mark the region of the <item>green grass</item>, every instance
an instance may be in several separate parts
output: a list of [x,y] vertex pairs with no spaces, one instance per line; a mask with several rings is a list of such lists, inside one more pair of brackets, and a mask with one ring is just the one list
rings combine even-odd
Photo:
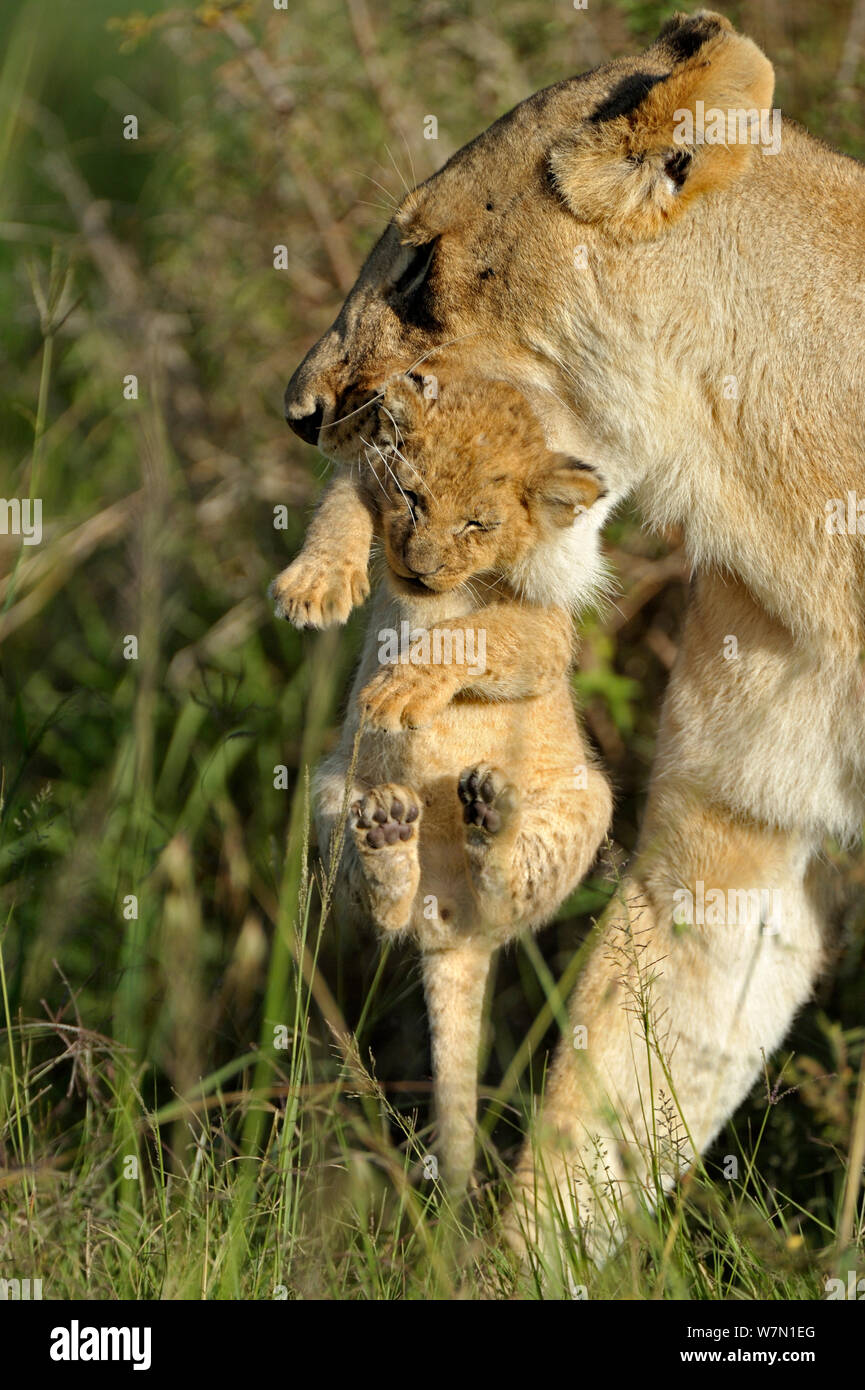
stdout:
[[[316,957],[320,932],[305,911],[298,922],[288,981],[288,1049],[265,1046],[201,1079],[186,1095],[159,1104],[148,1093],[149,1074],[121,1045],[76,1023],[15,1022],[7,1013],[8,1064],[0,1095],[8,1162],[2,1179],[4,1272],[44,1279],[47,1297],[198,1299],[537,1297],[720,1299],[813,1299],[821,1296],[824,1278],[856,1267],[855,1249],[835,1246],[845,1176],[843,1162],[834,1169],[834,1197],[824,1213],[810,1211],[773,1185],[763,1167],[764,1149],[772,1140],[774,1105],[754,1106],[753,1123],[729,1135],[738,1175],[732,1182],[699,1166],[655,1207],[630,1214],[623,1249],[601,1273],[580,1258],[578,1243],[563,1228],[560,1263],[520,1274],[498,1237],[500,1208],[508,1193],[507,1173],[496,1145],[486,1139],[487,1174],[468,1210],[454,1214],[435,1183],[424,1179],[425,1125],[396,1107],[349,1035],[335,1031],[332,1056],[322,1058],[310,986],[299,963],[304,948]],[[506,1088],[487,1102],[526,1101]]]
[[[429,1146],[429,1062],[418,965],[409,951],[383,949],[330,915],[315,848],[308,846],[307,772],[333,742],[364,618],[338,633],[304,637],[273,621],[264,593],[300,541],[325,468],[282,424],[281,391],[304,350],[327,325],[386,214],[379,206],[528,91],[651,38],[668,5],[608,5],[586,15],[510,0],[495,9],[465,0],[447,12],[401,0],[374,16],[381,63],[369,63],[344,0],[298,0],[289,16],[264,4],[228,7],[256,43],[253,62],[214,6],[91,3],[71,21],[33,0],[0,16],[0,366],[0,493],[44,499],[41,546],[0,535],[0,985],[0,1277],[42,1277],[46,1298],[396,1298],[541,1296],[540,1277],[520,1277],[501,1241],[500,1214],[533,1099],[539,1098],[577,954],[635,841],[666,674],[686,596],[673,557],[679,538],[648,538],[628,510],[608,527],[609,550],[622,579],[621,607],[586,623],[579,689],[589,729],[617,784],[617,809],[609,855],[541,936],[498,962],[482,1089],[480,1189],[466,1212],[452,1213],[423,1169]],[[827,846],[837,958],[784,1048],[700,1167],[651,1211],[633,1213],[620,1254],[601,1272],[587,1268],[567,1231],[542,1296],[609,1298],[819,1298],[824,1275],[863,1262],[863,1201],[850,1160],[864,1044],[865,860]],[[841,5],[815,15],[794,3],[765,34],[740,15],[775,57],[783,105],[854,154],[864,152],[856,107],[834,90],[849,15]],[[139,114],[139,141],[122,140],[122,117]],[[426,113],[439,114],[440,141],[423,141]],[[273,246],[289,247],[288,270],[273,270]],[[274,508],[288,506],[288,530],[274,528]],[[137,400],[122,392],[128,374],[138,376]]]

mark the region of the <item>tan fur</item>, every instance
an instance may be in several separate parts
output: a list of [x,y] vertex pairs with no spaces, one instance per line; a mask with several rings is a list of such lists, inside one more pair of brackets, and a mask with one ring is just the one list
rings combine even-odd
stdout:
[[[462,1191],[471,1170],[481,1012],[491,954],[499,945],[546,922],[589,867],[610,820],[610,788],[585,747],[575,715],[569,677],[573,640],[570,614],[519,599],[513,576],[531,549],[596,499],[599,485],[589,472],[546,449],[541,431],[514,390],[490,384],[468,390],[443,382],[440,399],[429,405],[405,378],[394,383],[365,421],[372,457],[363,493],[387,559],[387,572],[376,589],[363,652],[338,748],[317,773],[314,786],[319,842],[326,851],[348,803],[350,810],[338,881],[338,911],[371,921],[381,933],[403,932],[421,947],[431,1030],[442,1171],[453,1191]],[[399,631],[404,622],[412,632],[475,634],[485,642],[484,660],[381,664],[382,633]],[[282,578],[280,603],[304,621],[290,584],[318,558],[325,573],[325,538],[321,529]],[[369,548],[369,530],[363,521],[351,546],[342,532],[339,546],[360,572]],[[466,802],[482,803],[481,825],[463,817]]]
[[[680,524],[697,577],[678,662],[671,677],[639,851],[620,898],[599,927],[599,945],[573,1003],[573,1020],[588,1027],[589,1045],[581,1054],[564,1038],[545,1101],[540,1152],[523,1156],[518,1206],[534,1235],[552,1220],[541,1174],[547,1165],[591,1251],[602,1255],[620,1229],[620,1203],[670,1181],[712,1137],[757,1075],[760,1050],[774,1048],[810,990],[822,957],[820,921],[809,892],[808,867],[825,833],[857,836],[865,809],[862,654],[865,643],[865,545],[862,534],[829,534],[825,515],[830,500],[865,494],[865,357],[861,350],[865,297],[865,172],[785,119],[777,155],[750,144],[674,146],[671,126],[677,109],[715,103],[738,108],[770,104],[772,75],[767,59],[720,16],[702,13],[672,20],[649,50],[536,94],[500,120],[409,196],[369,259],[333,328],[300,364],[286,395],[287,417],[339,462],[364,457],[344,402],[397,369],[436,373],[442,365],[515,384],[539,412],[549,445],[594,464],[608,491],[585,517],[577,550],[567,533],[524,582],[545,587],[552,571],[576,591],[595,575],[596,532],[619,499],[635,494],[650,525]],[[674,894],[698,880],[721,891],[752,886],[783,894],[780,931],[700,926],[691,934],[672,931]],[[656,963],[647,987],[664,1015],[663,1034],[647,1045],[630,1002],[636,950]],[[657,1119],[671,1105],[691,1139],[662,1148]],[[610,1179],[593,1188],[586,1178],[601,1144]]]

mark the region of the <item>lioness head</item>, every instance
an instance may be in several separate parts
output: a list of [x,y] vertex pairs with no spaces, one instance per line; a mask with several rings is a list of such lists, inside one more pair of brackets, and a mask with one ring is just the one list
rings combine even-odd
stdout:
[[[369,258],[335,322],[300,365],[286,390],[286,416],[294,431],[339,462],[363,457],[357,405],[374,394],[392,371],[436,374],[443,364],[460,373],[508,381],[531,400],[551,445],[599,464],[613,493],[622,495],[633,461],[671,451],[670,421],[688,416],[690,380],[698,381],[703,363],[692,326],[706,320],[705,282],[719,276],[731,229],[716,230],[712,209],[719,195],[773,165],[747,137],[715,143],[698,138],[703,110],[761,112],[772,102],[773,70],[758,48],[718,14],[703,12],[671,20],[644,55],[615,61],[533,95],[452,157],[443,169],[408,195]],[[688,337],[689,363],[679,371],[675,355],[681,338]],[[692,410],[710,411],[704,382],[698,395]],[[691,140],[682,137],[682,113],[691,116]]]
[[593,468],[584,461],[547,448],[541,426],[518,391],[503,383],[442,378],[432,396],[413,378],[400,373],[387,382],[376,401],[360,411],[359,433],[366,442],[366,465],[361,476],[379,514],[379,529],[393,587],[414,597],[451,591],[480,576],[488,589],[500,578],[529,597],[568,603],[585,598],[593,579],[584,571],[575,594],[545,586],[544,548],[571,532],[578,548],[580,523],[605,490]]

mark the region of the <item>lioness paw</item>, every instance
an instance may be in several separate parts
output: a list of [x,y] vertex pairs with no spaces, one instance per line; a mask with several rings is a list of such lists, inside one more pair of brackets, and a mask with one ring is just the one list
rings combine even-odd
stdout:
[[369,582],[366,570],[346,559],[323,559],[301,555],[274,579],[267,592],[274,602],[275,616],[286,619],[299,628],[321,628],[346,622],[353,608],[363,603],[369,593]]
[[468,828],[469,838],[475,841],[485,841],[500,834],[512,819],[519,805],[519,798],[516,788],[508,782],[504,772],[489,763],[482,763],[466,769],[459,776],[457,790],[459,798],[463,805],[463,818]]
[[359,694],[358,701],[361,713],[373,727],[393,732],[421,727],[431,722],[444,710],[454,694],[455,685],[444,673],[446,668],[424,667],[419,668],[388,666],[382,669]]
[[409,788],[394,784],[385,784],[371,789],[350,806],[350,823],[359,848],[377,850],[396,845],[404,845],[416,839],[420,821],[421,807],[420,798]]

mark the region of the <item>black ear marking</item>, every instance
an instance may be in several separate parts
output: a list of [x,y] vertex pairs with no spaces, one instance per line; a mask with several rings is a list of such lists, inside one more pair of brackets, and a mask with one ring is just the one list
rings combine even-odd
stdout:
[[659,82],[665,80],[664,76],[641,72],[637,72],[626,77],[613,88],[601,102],[589,118],[594,125],[630,113],[640,105],[650,90]]
[[684,20],[674,17],[661,29],[657,42],[663,46],[676,62],[683,62],[693,57],[705,43],[714,38],[721,32],[721,26],[717,20],[697,14]]
[[488,267],[479,273],[479,280],[485,280],[494,276],[495,272],[493,268]]
[[681,188],[687,179],[692,159],[691,153],[684,149],[680,149],[667,157],[664,164],[664,171],[677,187]]

